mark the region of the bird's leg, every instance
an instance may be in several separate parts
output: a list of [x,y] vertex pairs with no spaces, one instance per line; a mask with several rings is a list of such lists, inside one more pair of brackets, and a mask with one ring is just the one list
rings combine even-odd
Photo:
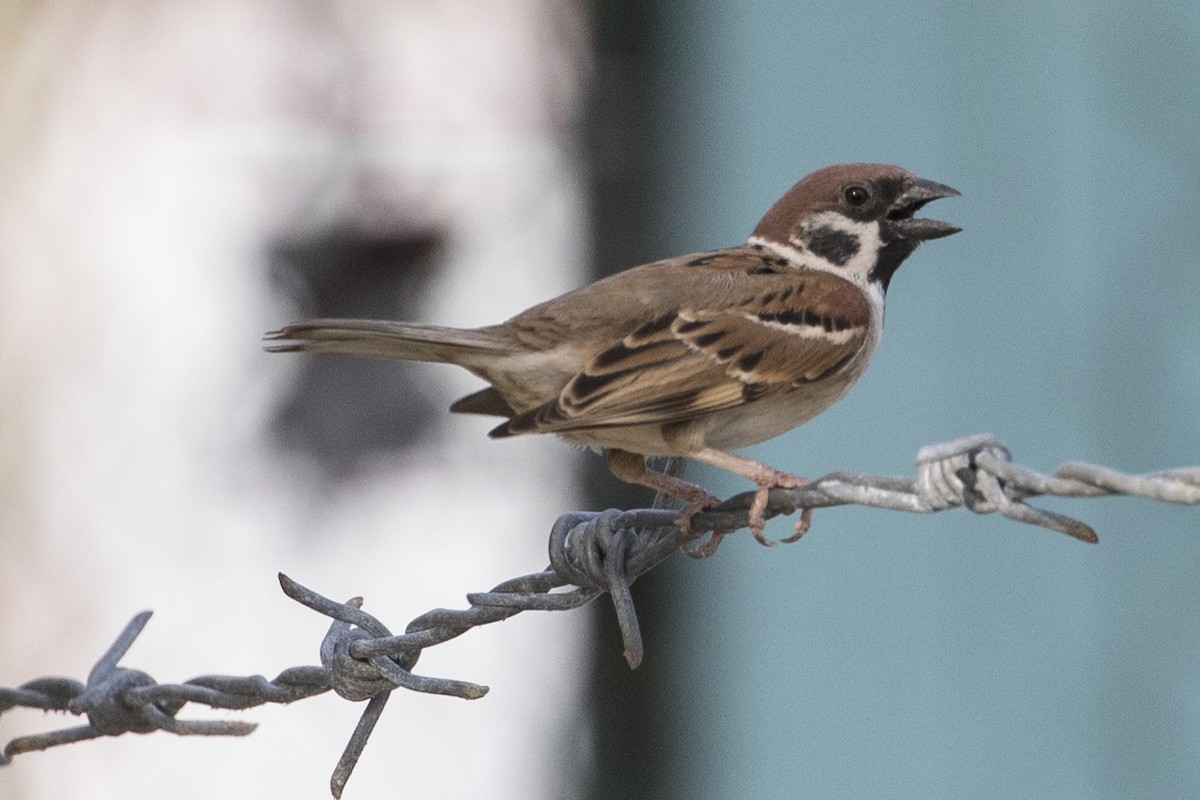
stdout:
[[623,450],[609,449],[606,453],[606,460],[611,471],[620,480],[650,488],[684,501],[685,505],[675,518],[675,523],[684,534],[690,533],[690,519],[698,512],[718,505],[720,501],[698,485],[664,473],[649,469],[643,456]]
[[[754,499],[750,507],[748,526],[756,540],[763,545],[771,546],[775,543],[764,536],[765,514],[769,498],[769,491],[774,488],[798,488],[809,483],[808,479],[781,471],[751,459],[711,448],[705,448],[689,453],[688,457],[708,463],[747,478],[757,485]],[[805,509],[797,523],[795,532],[782,541],[789,542],[797,540],[807,531],[811,518],[811,509]]]

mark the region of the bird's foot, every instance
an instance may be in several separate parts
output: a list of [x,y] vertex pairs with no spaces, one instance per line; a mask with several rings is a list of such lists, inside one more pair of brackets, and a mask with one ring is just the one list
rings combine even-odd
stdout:
[[[766,465],[758,464],[752,475],[746,475],[758,485],[748,513],[748,526],[756,541],[765,546],[774,546],[776,542],[765,537],[763,532],[766,520],[765,515],[769,500],[769,492],[776,488],[790,489],[799,488],[810,483],[808,479],[775,469]],[[812,510],[804,508],[792,534],[780,540],[785,543],[791,543],[802,537],[807,531],[811,521]]]
[[[757,488],[748,513],[748,526],[756,541],[765,546],[771,546],[776,543],[763,536],[770,491],[775,488],[792,489],[799,488],[811,482],[806,478],[776,469],[760,462],[713,448],[704,448],[689,454],[691,458],[711,464],[747,478],[755,483]],[[812,510],[804,508],[792,534],[780,541],[793,543],[807,532],[811,520]],[[715,544],[710,548],[715,550]]]
[[[718,498],[697,487],[697,494],[692,498],[685,498],[687,504],[676,516],[674,521],[679,530],[686,536],[691,534],[691,520],[696,514],[716,507],[721,502]],[[683,547],[684,552],[693,558],[704,559],[711,557],[716,551],[725,535],[725,532],[713,531],[704,542],[694,547]]]
[[720,504],[720,500],[706,491],[698,487],[691,487],[695,490],[687,492],[686,496],[675,495],[685,501],[685,506],[677,514],[674,519],[675,526],[685,535],[691,534],[691,519],[698,513],[714,508]]

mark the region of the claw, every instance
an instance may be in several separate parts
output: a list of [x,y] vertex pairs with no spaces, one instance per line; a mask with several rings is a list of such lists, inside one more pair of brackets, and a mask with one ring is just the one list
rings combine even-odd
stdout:
[[[676,516],[674,521],[679,530],[686,536],[691,534],[690,520],[695,514],[716,507],[720,503],[719,499],[701,490],[701,494],[692,499]],[[684,552],[693,558],[704,559],[711,557],[715,552],[725,534],[714,530],[705,542],[694,548],[683,547]]]
[[792,534],[779,540],[784,543],[792,543],[799,540],[809,529],[811,522],[813,508],[803,508],[800,516],[796,523]]
[[690,557],[700,560],[706,559],[714,555],[726,535],[727,532],[713,531],[707,540],[693,548],[683,548],[684,552]]
[[765,546],[774,546],[775,542],[765,537],[763,531],[765,527],[765,513],[769,499],[769,490],[774,487],[769,484],[759,484],[756,490],[754,499],[748,513],[748,526],[756,541]]

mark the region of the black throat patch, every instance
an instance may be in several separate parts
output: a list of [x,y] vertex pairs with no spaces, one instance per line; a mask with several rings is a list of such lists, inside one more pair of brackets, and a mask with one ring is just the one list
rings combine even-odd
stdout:
[[868,280],[879,282],[886,293],[892,277],[901,264],[918,247],[919,241],[908,239],[895,239],[884,246],[879,252],[875,263],[868,275]]
[[820,226],[804,232],[803,241],[805,249],[817,256],[824,259],[837,266],[843,266],[859,252],[861,244],[858,237],[851,233],[828,226]]

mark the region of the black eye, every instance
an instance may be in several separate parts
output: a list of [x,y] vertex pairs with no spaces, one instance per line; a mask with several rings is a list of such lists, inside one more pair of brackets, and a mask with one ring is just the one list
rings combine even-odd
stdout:
[[871,196],[869,189],[864,186],[856,184],[852,184],[844,188],[843,193],[844,198],[847,203],[852,206],[861,206],[867,202]]

